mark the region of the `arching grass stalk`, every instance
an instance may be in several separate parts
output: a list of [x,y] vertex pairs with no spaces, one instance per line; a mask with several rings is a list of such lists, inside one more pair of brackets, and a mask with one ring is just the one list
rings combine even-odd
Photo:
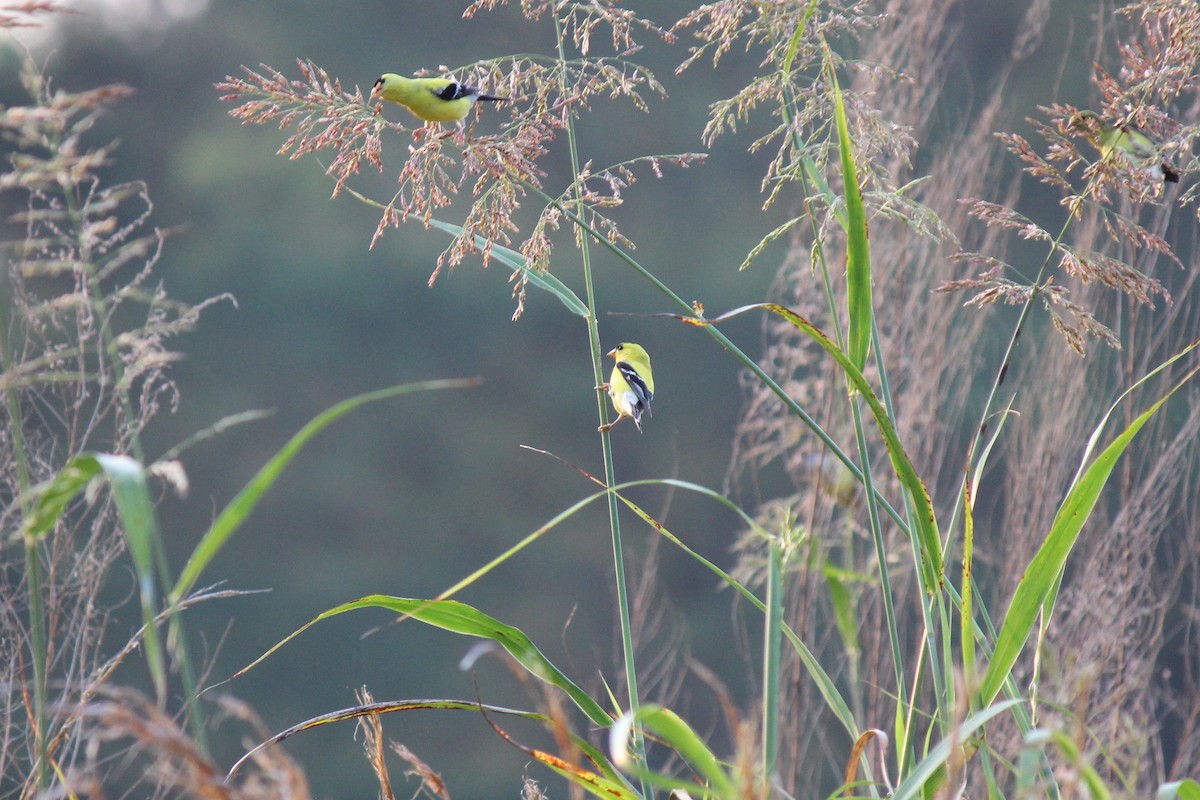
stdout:
[[[619,519],[619,505],[615,495],[609,494],[608,507],[620,630],[630,714],[636,715],[639,707],[639,696],[634,645]],[[604,382],[602,359],[603,355],[598,328],[597,309],[590,256],[589,235],[580,235],[579,244],[585,290],[585,301],[588,309],[587,322],[589,346],[593,367],[594,385],[598,387]],[[611,435],[608,429],[600,432],[606,484],[611,487],[616,484]],[[573,115],[566,116],[566,135],[573,176],[580,176],[581,170]],[[556,14],[554,18],[558,60],[564,65],[567,61],[561,20]],[[605,393],[596,390],[597,413],[600,426],[606,422]],[[633,740],[640,765],[646,766],[645,745],[640,733],[636,733]],[[559,69],[561,96],[570,96],[565,69]],[[576,181],[571,191],[574,203],[582,208],[580,188]],[[643,798],[652,797],[649,785],[643,780],[641,785]]]

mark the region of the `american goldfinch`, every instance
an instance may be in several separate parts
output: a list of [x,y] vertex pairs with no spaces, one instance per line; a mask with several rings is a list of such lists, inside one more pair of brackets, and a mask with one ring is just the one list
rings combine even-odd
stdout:
[[616,360],[609,382],[596,388],[608,392],[613,406],[618,415],[617,419],[599,427],[598,431],[608,431],[625,417],[632,418],[641,433],[640,419],[643,413],[651,417],[650,404],[653,397],[654,384],[649,356],[640,345],[628,342],[619,344],[606,354]]
[[1084,132],[1101,153],[1103,158],[1108,159],[1115,153],[1135,168],[1144,168],[1149,177],[1167,182],[1179,182],[1179,174],[1174,168],[1161,159],[1159,149],[1149,137],[1131,126],[1116,126],[1106,123],[1094,112],[1085,110],[1077,113],[1070,120],[1071,127]]
[[410,78],[392,73],[384,73],[374,84],[371,95],[402,105],[420,119],[430,122],[450,122],[464,119],[476,101],[504,101],[508,98],[484,94],[479,88],[468,86],[448,78]]

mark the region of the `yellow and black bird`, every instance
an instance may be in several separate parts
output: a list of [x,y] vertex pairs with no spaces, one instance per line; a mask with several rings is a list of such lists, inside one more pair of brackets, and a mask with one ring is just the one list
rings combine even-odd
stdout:
[[616,360],[609,382],[596,388],[607,392],[618,415],[616,420],[600,426],[597,431],[608,431],[624,418],[632,418],[641,433],[641,415],[652,416],[650,405],[654,391],[654,383],[649,357],[644,348],[637,344],[628,342],[619,344],[606,354]]
[[1152,179],[1167,182],[1179,182],[1179,173],[1162,158],[1160,148],[1145,134],[1130,125],[1115,126],[1104,121],[1094,111],[1084,110],[1073,115],[1070,120],[1071,128],[1083,132],[1100,151],[1103,158],[1121,157],[1131,168],[1143,170]]
[[405,106],[413,114],[426,122],[454,122],[464,119],[477,101],[503,102],[510,98],[485,94],[478,87],[469,86],[447,77],[411,78],[392,73],[384,73],[374,84],[371,95]]

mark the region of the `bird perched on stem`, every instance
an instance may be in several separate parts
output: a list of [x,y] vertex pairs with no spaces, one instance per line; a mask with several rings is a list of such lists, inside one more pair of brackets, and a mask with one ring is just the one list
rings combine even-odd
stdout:
[[1069,121],[1071,127],[1084,133],[1100,151],[1103,158],[1108,159],[1115,154],[1125,160],[1132,168],[1144,170],[1149,177],[1166,182],[1179,182],[1179,173],[1162,159],[1159,147],[1145,134],[1129,125],[1117,126],[1106,123],[1094,112],[1086,110],[1074,114]]
[[612,422],[600,426],[597,431],[608,431],[624,418],[632,418],[640,433],[642,429],[640,421],[643,413],[651,417],[650,404],[653,397],[654,385],[649,356],[640,345],[626,342],[619,344],[606,354],[616,360],[609,382],[595,388],[607,391],[618,417]]
[[417,117],[428,122],[452,122],[464,119],[477,101],[505,102],[509,98],[484,94],[481,89],[463,84],[447,77],[410,78],[392,73],[384,73],[374,84],[370,97],[378,97],[404,106]]

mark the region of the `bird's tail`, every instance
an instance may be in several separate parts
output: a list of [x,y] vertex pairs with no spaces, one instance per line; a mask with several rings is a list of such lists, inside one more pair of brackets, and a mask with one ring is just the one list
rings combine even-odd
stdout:
[[510,98],[498,96],[494,96],[485,94],[480,94],[477,96],[477,100],[483,101],[504,102],[509,100]]
[[1178,183],[1179,181],[1179,175],[1177,171],[1165,162],[1161,167],[1163,174],[1163,180],[1167,182]]

